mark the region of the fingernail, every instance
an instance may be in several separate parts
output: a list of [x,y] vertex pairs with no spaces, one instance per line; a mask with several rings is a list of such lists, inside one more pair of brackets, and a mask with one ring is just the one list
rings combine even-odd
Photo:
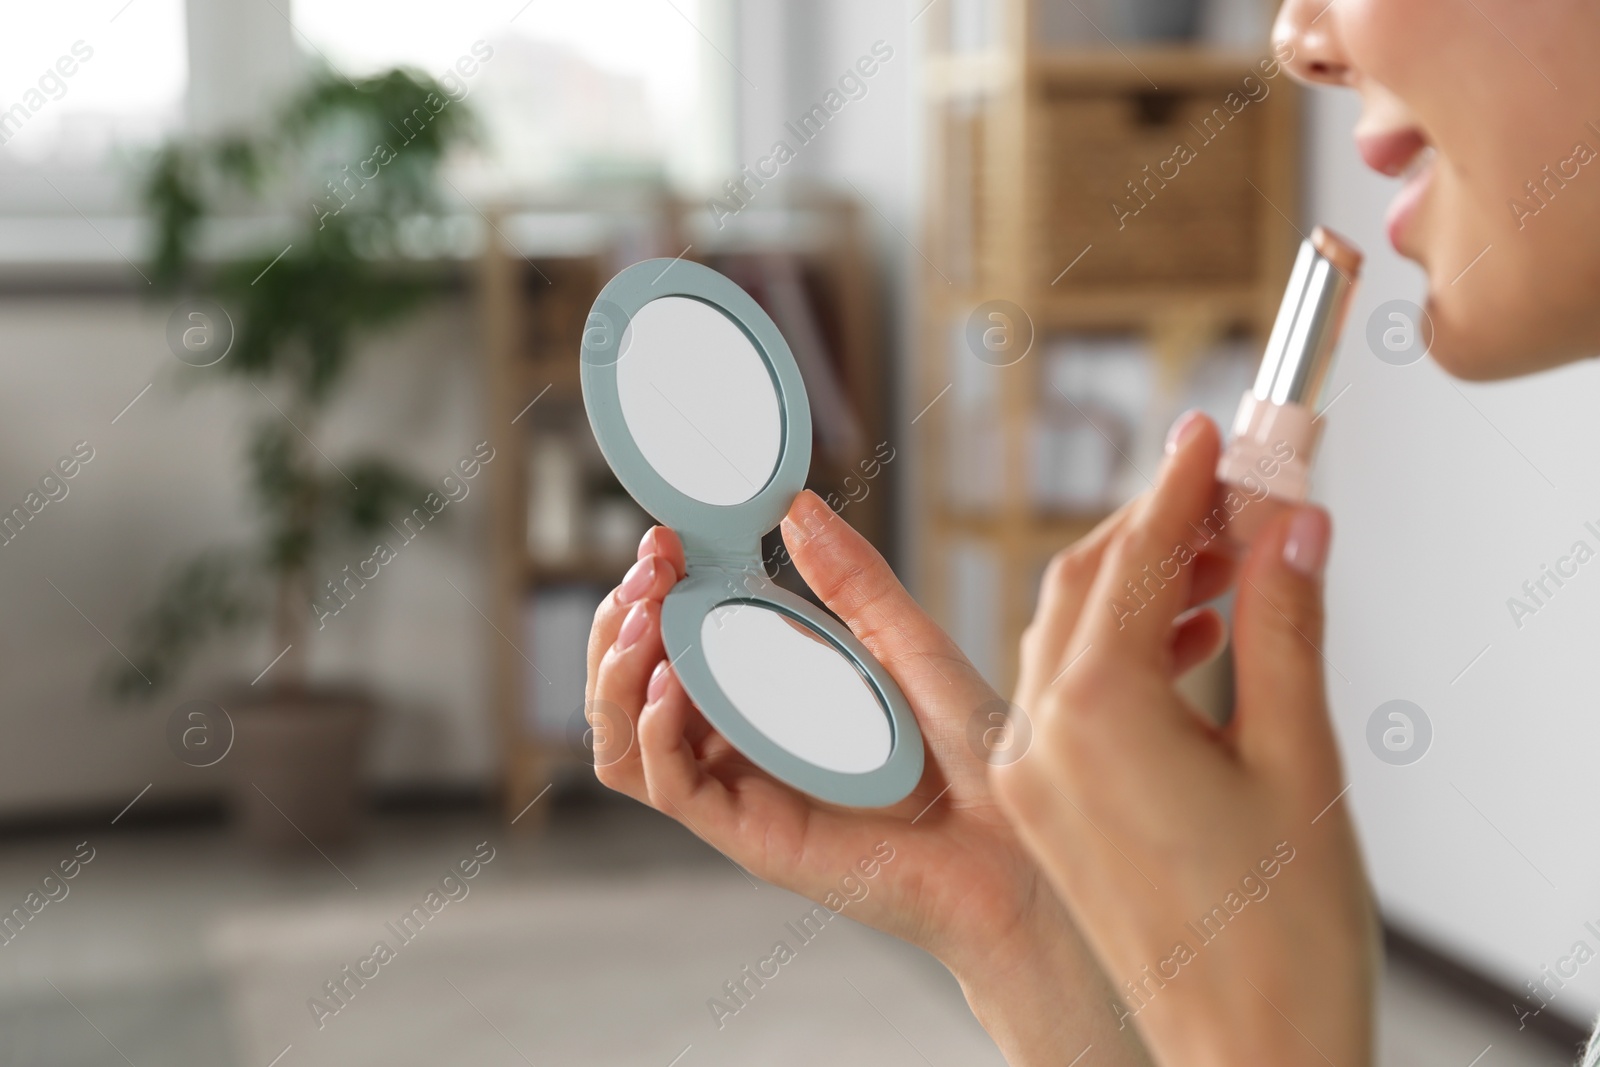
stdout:
[[1283,551],[1284,561],[1292,569],[1309,578],[1319,577],[1325,567],[1331,532],[1331,523],[1326,513],[1319,508],[1298,509],[1291,519]]
[[807,489],[804,494],[810,498],[804,501],[801,511],[801,519],[806,535],[815,538],[824,536],[828,531],[827,527],[836,517],[831,507]]
[[657,554],[656,541],[658,527],[650,527],[642,537],[637,550],[636,558],[642,560],[651,555]]
[[616,643],[617,650],[625,650],[633,646],[645,632],[648,626],[648,612],[646,603],[635,603],[627,615],[619,631]]
[[1190,409],[1178,418],[1171,427],[1166,440],[1165,449],[1166,454],[1172,454],[1198,430],[1204,419],[1203,413],[1197,409]]
[[659,699],[665,691],[669,669],[667,661],[663,659],[654,669],[649,680],[647,688],[647,702],[653,703]]
[[654,581],[656,574],[656,561],[653,555],[638,562],[630,568],[618,588],[618,597],[624,603],[630,603],[638,600],[648,592]]

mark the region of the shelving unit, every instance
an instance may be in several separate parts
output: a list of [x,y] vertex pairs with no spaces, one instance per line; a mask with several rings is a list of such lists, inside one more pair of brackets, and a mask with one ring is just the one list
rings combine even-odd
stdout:
[[[919,587],[934,614],[956,631],[971,607],[957,602],[955,554],[975,550],[994,565],[994,682],[1006,693],[1014,684],[1018,640],[1033,611],[1039,576],[1050,555],[1090,530],[1116,502],[1062,513],[1040,506],[1030,482],[1042,397],[1048,396],[1043,351],[1054,337],[1128,335],[1142,338],[1153,359],[1155,390],[1137,434],[1145,449],[1176,411],[1169,408],[1209,349],[1225,338],[1266,339],[1297,244],[1297,93],[1281,69],[1268,78],[1256,57],[1200,47],[1053,48],[1039,44],[1039,0],[993,0],[990,38],[975,51],[954,51],[950,19],[935,8],[929,13],[926,97],[930,181],[923,246],[931,263],[922,271],[919,406],[933,404],[919,420]],[[944,396],[955,382],[983,375],[998,438],[997,491],[981,507],[956,499],[948,476],[957,452],[979,449],[963,432],[962,395]],[[1022,311],[993,320],[1019,347],[1031,323],[1032,347],[1009,365],[953,366],[979,357],[961,349],[964,320],[990,301],[1007,301]]]
[[[505,812],[523,830],[541,825],[546,805],[527,806],[554,782],[585,777],[581,684],[573,697],[570,682],[583,676],[581,650],[591,621],[576,610],[588,596],[595,605],[633,562],[637,534],[603,551],[589,532],[573,538],[570,552],[532,552],[529,525],[551,519],[550,509],[530,500],[539,483],[529,449],[537,442],[554,440],[581,460],[582,509],[599,495],[627,508],[594,443],[582,408],[578,351],[589,308],[605,281],[627,264],[651,257],[676,257],[713,266],[744,286],[771,312],[804,365],[803,348],[824,365],[819,385],[807,374],[817,432],[809,486],[837,501],[844,517],[882,548],[888,540],[890,484],[900,468],[882,463],[876,446],[887,440],[884,373],[875,276],[865,252],[857,204],[823,192],[744,211],[725,226],[715,226],[704,205],[648,191],[601,201],[519,204],[494,211],[479,281],[485,336],[493,486],[491,550],[494,591],[491,608],[495,702],[502,746],[501,779]],[[566,595],[567,608],[557,624],[562,654],[544,663],[529,633],[530,602]],[[777,580],[804,592],[789,565]],[[828,409],[826,382],[832,382],[838,403]],[[638,533],[650,522],[640,510]]]
[[[528,726],[524,709],[529,657],[522,613],[529,592],[550,581],[597,579],[611,570],[601,559],[576,560],[561,568],[538,566],[529,553],[527,529],[528,431],[544,413],[528,418],[540,402],[549,401],[549,409],[559,409],[578,389],[575,357],[569,364],[556,358],[564,339],[579,336],[588,306],[603,279],[605,239],[590,235],[570,243],[518,231],[516,212],[496,211],[492,219],[487,249],[481,265],[480,294],[485,332],[487,417],[496,460],[492,465],[490,532],[492,602],[488,612],[494,630],[492,695],[502,743],[500,777],[508,818],[518,817],[548,783],[553,761]],[[541,826],[543,813],[535,810],[528,823]]]

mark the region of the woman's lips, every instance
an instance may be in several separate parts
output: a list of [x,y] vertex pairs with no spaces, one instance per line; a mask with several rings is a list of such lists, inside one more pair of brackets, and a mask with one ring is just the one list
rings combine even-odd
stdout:
[[1392,177],[1399,176],[1407,167],[1427,146],[1427,141],[1417,129],[1407,128],[1376,133],[1356,134],[1357,149],[1367,165],[1378,172]]
[[1386,232],[1391,245],[1402,254],[1406,254],[1404,244],[1407,232],[1430,186],[1433,173],[1434,151],[1427,149],[1415,157],[1405,171],[1405,181],[1400,191],[1391,203],[1386,216]]
[[1386,215],[1386,229],[1391,245],[1404,254],[1402,245],[1409,227],[1430,184],[1433,168],[1434,152],[1420,132],[1414,129],[1401,129],[1378,134],[1357,135],[1357,147],[1364,160],[1372,169],[1391,177],[1404,176],[1406,180],[1399,193],[1392,202]]

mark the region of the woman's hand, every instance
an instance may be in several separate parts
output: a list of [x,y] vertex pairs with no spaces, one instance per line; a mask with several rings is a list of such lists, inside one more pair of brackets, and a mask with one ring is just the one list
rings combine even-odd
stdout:
[[1216,651],[1224,637],[1219,616],[1193,607],[1218,593],[1234,569],[1224,556],[1200,551],[1203,523],[1213,510],[1219,439],[1211,421],[1194,414],[1176,425],[1156,488],[1053,564],[1024,644],[1017,704],[1032,719],[1033,743],[1022,759],[992,771],[999,798],[1078,922],[1152,1055],[1163,1065],[1317,1064],[1362,1067],[1371,1063],[1373,989],[1377,964],[1376,925],[1356,841],[1341,795],[1345,787],[1324,696],[1320,576],[1330,536],[1326,514],[1312,506],[1287,510],[1263,527],[1240,567],[1235,614],[1236,707],[1227,727],[1215,729],[1173,690],[1176,668]]
[[811,492],[801,493],[782,524],[783,538],[803,578],[897,680],[915,713],[927,745],[925,776],[910,797],[893,807],[859,811],[819,802],[773,779],[732,748],[692,705],[664,657],[659,625],[662,600],[684,573],[682,546],[672,531],[657,526],[640,545],[639,561],[596,614],[589,646],[589,715],[596,728],[596,769],[601,781],[674,817],[751,873],[837,909],[846,900],[848,915],[918,945],[940,959],[961,980],[971,1005],[1013,1064],[1068,1062],[1087,1045],[1096,1045],[1096,1064],[1147,1063],[1130,1028],[1122,1031],[1106,1009],[1110,991],[1059,904],[991,796],[984,749],[969,742],[968,722],[1005,706],[943,631],[922,612],[870,545]]

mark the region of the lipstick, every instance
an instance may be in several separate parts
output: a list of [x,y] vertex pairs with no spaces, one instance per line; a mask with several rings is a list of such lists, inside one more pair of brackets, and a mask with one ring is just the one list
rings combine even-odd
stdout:
[[1278,511],[1306,500],[1310,466],[1320,433],[1315,407],[1333,359],[1362,264],[1362,254],[1347,240],[1320,225],[1301,245],[1252,390],[1244,393],[1233,426],[1233,435],[1218,464],[1219,506],[1231,517],[1225,526],[1231,539],[1245,543]]

